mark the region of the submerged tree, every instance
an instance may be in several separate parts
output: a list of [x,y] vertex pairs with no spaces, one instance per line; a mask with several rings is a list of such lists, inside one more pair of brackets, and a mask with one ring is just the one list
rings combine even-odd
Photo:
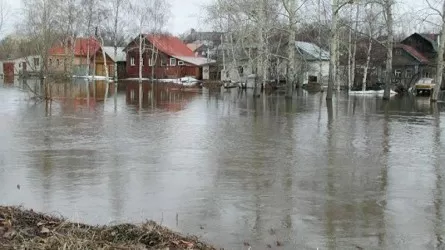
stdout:
[[22,29],[32,42],[32,46],[35,54],[39,55],[42,60],[40,71],[41,84],[44,90],[44,94],[43,95],[45,99],[51,99],[50,92],[50,84],[47,79],[49,68],[49,50],[54,43],[59,40],[60,35],[58,27],[60,27],[60,20],[57,19],[57,9],[58,5],[57,0],[23,0],[23,17]]
[[440,17],[441,23],[441,29],[439,41],[437,60],[435,86],[433,94],[431,95],[431,99],[434,103],[438,100],[441,87],[443,80],[444,61],[445,45],[445,1],[443,2],[441,11],[437,8],[433,7],[433,5],[428,1],[427,1],[430,8],[436,12]]
[[383,11],[385,18],[386,22],[387,36],[386,48],[387,50],[385,83],[383,99],[385,100],[389,100],[390,96],[392,76],[392,65],[393,55],[394,39],[393,22],[394,24],[393,15],[393,10],[394,0],[382,0]]
[[332,0],[332,4],[331,9],[332,7],[331,27],[330,48],[330,56],[329,73],[329,77],[327,94],[326,99],[331,100],[333,95],[334,84],[339,84],[336,83],[337,77],[337,69],[339,53],[338,47],[339,45],[339,31],[338,27],[339,27],[338,21],[339,17],[339,12],[345,5],[353,3],[353,0]]

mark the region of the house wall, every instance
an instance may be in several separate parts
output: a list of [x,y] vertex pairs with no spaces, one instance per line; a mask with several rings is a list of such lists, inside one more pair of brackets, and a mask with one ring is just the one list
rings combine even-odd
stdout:
[[405,51],[404,49],[400,48],[395,48],[393,51],[393,67],[409,66],[413,66],[420,65],[419,61]]
[[12,61],[14,64],[14,75],[18,75],[23,73],[25,68],[27,72],[32,73],[39,72],[41,68],[42,62],[41,57],[39,56],[27,56],[29,57],[24,57],[16,59]]
[[[150,67],[149,65],[149,60],[151,57],[151,53],[143,53],[143,57],[142,78],[152,78],[152,68],[154,68],[154,79],[174,79],[183,77],[190,76],[200,79],[201,77],[200,71],[200,67],[184,62],[184,65],[177,65],[181,61],[176,58],[176,65],[174,66],[170,65],[170,59],[175,57],[168,56],[160,51],[156,59]],[[127,52],[126,73],[127,77],[131,78],[135,78],[139,77],[139,53],[138,48],[134,47]],[[133,57],[134,63],[132,64],[132,59]]]
[[317,61],[313,61],[309,62],[306,62],[307,64],[306,72],[303,73],[303,84],[308,84],[309,80],[309,78],[313,76],[317,78],[317,82],[326,85],[328,84],[329,68],[329,61],[322,61],[321,68],[322,77],[321,82],[318,78],[320,71],[320,63]]
[[[59,55],[53,55],[48,58],[49,62],[48,63],[48,70],[53,73],[61,73],[65,72],[69,70],[70,60],[72,60],[71,56]],[[86,75],[87,71],[88,60],[86,56],[75,56],[73,59],[73,75]],[[90,74],[92,74],[94,66],[93,63],[96,62],[96,75],[101,76],[105,76],[104,64],[104,60],[102,51],[98,51],[95,56],[97,57],[94,60],[94,55],[91,56],[90,61]],[[109,77],[114,75],[114,61],[106,54],[107,61],[107,65],[109,73]]]
[[243,60],[236,63],[236,64],[232,62],[226,63],[226,69],[221,71],[221,81],[231,81],[229,80],[236,82],[245,82],[247,76],[253,74],[253,65],[246,60]]

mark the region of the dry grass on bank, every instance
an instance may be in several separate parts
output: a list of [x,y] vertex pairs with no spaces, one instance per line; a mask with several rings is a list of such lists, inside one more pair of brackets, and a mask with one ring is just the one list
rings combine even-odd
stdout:
[[0,249],[113,249],[192,249],[213,250],[215,248],[199,241],[196,237],[185,237],[173,232],[166,228],[159,225],[152,221],[147,222],[141,225],[125,224],[113,226],[91,226],[83,224],[72,223],[62,218],[47,215],[18,207],[8,207],[0,206]]

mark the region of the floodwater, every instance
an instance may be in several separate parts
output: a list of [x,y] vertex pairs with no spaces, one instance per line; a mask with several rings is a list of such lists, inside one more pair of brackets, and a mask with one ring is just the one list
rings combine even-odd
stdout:
[[192,93],[157,92],[158,98],[152,100],[146,95],[141,109],[132,91],[120,92],[116,103],[111,100],[104,103],[58,100],[49,105],[29,101],[29,95],[13,87],[0,87],[0,204],[20,205],[40,211],[61,214],[72,220],[95,224],[112,224],[124,222],[140,222],[151,219],[185,234],[193,234],[224,249],[248,249],[247,243],[254,249],[419,249],[444,249],[445,225],[445,134],[444,105],[431,106],[427,98],[395,97],[388,103],[374,97],[350,97],[339,93],[329,105],[322,94],[297,93],[293,102],[287,101],[281,94],[273,93],[254,99],[250,92],[231,91]]

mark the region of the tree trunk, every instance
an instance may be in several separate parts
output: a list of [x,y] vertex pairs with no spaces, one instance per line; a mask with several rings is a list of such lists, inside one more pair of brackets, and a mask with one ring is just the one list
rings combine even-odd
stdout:
[[352,61],[352,29],[350,29],[349,32],[348,50],[348,91],[351,90],[352,82],[352,67],[351,69]]
[[295,49],[296,51],[295,42],[296,33],[295,28],[295,12],[296,0],[290,0],[287,5],[288,9],[288,22],[289,20],[288,27],[288,36],[289,34],[288,41],[288,78],[286,82],[286,97],[288,98],[292,98],[293,92],[293,87],[295,84]]
[[322,39],[321,35],[322,31],[321,18],[322,14],[321,7],[321,0],[318,0],[318,40],[318,46],[320,47],[319,52],[319,62],[318,60],[319,66],[318,78],[318,82],[323,88],[323,79],[322,81],[323,75],[322,70],[323,66],[322,59],[322,52],[321,47]]
[[364,69],[364,72],[362,86],[362,91],[364,91],[366,90],[367,80],[367,76],[370,63],[371,58],[372,44],[372,31],[370,26],[369,41],[369,43],[367,53],[366,65]]
[[385,100],[389,100],[390,96],[390,87],[392,79],[392,69],[393,47],[393,36],[394,38],[393,31],[393,23],[392,4],[393,6],[392,0],[385,0],[385,5],[386,23],[388,35],[387,42],[387,49],[386,70],[386,75],[384,93],[383,99]]
[[331,33],[330,42],[330,56],[329,73],[329,77],[327,93],[326,99],[330,100],[331,98],[332,100],[334,86],[336,78],[336,69],[335,69],[337,62],[336,64],[337,56],[337,48],[338,32],[337,28],[338,24],[337,25],[338,13],[338,0],[333,0],[332,7],[333,12],[332,17]]
[[115,0],[114,4],[115,9],[114,23],[114,59],[115,57],[114,66],[114,93],[115,105],[117,102],[118,82],[118,74],[117,49],[117,36],[119,20],[119,11],[122,0]]
[[[337,51],[336,52],[335,69],[335,81],[337,89],[337,91],[340,91],[341,85],[339,78],[339,72],[340,66],[339,68],[340,50],[340,41],[337,34],[337,38],[336,40],[337,42],[336,47]],[[339,30],[337,30],[337,32],[338,34]]]
[[142,90],[142,70],[143,54],[142,33],[142,29],[141,32],[139,36],[139,63],[138,67],[139,71],[139,105],[141,109],[142,107],[142,99],[143,95]]
[[438,51],[437,64],[436,74],[435,85],[434,91],[431,97],[431,101],[435,102],[438,100],[441,87],[443,78],[444,59],[445,47],[445,2],[443,3],[442,14],[442,29],[440,34],[440,38]]
[[262,84],[265,76],[263,76],[264,70],[264,53],[265,53],[264,49],[265,45],[264,36],[264,31],[263,33],[265,19],[264,6],[264,0],[259,0],[258,4],[258,8],[257,12],[258,14],[257,35],[257,40],[259,41],[258,50],[257,48],[258,53],[257,58],[257,68],[255,84],[254,89],[254,96],[258,96],[258,90],[259,84]]
[[110,84],[109,77],[109,72],[107,62],[106,54],[104,48],[103,50],[103,45],[104,43],[102,37],[101,38],[101,46],[103,59],[104,63],[105,73],[105,78],[106,89],[104,98],[105,102],[108,96],[109,90],[109,82]]

